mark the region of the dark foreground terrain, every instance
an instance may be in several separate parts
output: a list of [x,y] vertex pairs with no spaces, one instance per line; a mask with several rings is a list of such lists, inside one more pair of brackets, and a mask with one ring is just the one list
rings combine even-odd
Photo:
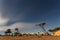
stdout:
[[0,36],[0,40],[60,40],[60,37],[52,36]]

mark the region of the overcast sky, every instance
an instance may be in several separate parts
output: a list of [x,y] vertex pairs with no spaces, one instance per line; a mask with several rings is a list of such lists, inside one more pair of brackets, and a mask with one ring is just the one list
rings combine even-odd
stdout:
[[60,26],[60,0],[0,0],[0,30],[2,34],[2,30],[3,31],[10,28],[10,29],[19,28],[20,32],[36,32],[41,31],[41,28],[40,28],[34,25],[39,23],[42,22],[46,22],[45,29],[47,29],[47,30],[51,28],[58,27]]

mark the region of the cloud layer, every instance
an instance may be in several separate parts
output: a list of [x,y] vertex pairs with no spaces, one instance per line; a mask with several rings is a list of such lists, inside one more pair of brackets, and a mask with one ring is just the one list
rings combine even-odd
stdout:
[[26,28],[26,29],[30,29],[36,25],[33,23],[22,23],[18,22],[20,23],[16,23],[9,26],[0,26],[0,31],[4,31],[8,29],[12,29],[19,28],[19,30]]

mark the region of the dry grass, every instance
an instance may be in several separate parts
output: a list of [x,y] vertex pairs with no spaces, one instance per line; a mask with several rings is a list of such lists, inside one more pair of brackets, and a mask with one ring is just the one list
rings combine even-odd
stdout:
[[0,36],[0,40],[60,40],[60,37],[50,36],[20,36],[22,37],[18,36]]

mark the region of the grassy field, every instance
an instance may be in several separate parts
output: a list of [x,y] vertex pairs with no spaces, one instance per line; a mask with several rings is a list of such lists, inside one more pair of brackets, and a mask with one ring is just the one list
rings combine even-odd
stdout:
[[52,36],[0,36],[0,40],[60,40],[60,37]]

